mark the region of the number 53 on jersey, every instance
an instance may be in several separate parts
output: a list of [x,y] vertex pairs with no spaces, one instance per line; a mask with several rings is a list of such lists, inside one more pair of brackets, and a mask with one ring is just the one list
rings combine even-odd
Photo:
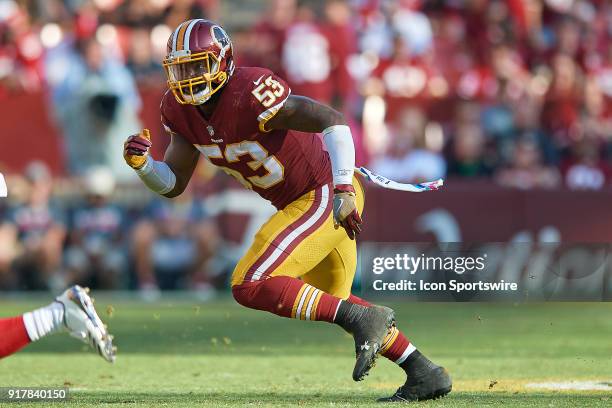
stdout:
[[218,166],[228,174],[234,177],[245,187],[251,189],[255,186],[262,189],[267,189],[275,185],[284,179],[284,167],[274,155],[269,155],[268,151],[259,143],[255,141],[243,141],[238,143],[233,143],[226,146],[223,152],[218,145],[199,145],[195,147],[210,161],[213,159],[220,159],[224,160],[229,164],[239,162],[242,156],[247,156],[247,164],[254,172],[262,166],[267,172],[263,175],[259,175],[245,176],[233,169],[223,166]]

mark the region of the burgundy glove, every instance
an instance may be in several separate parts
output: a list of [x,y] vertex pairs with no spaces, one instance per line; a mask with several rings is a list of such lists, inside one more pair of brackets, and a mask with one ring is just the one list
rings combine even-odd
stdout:
[[150,138],[150,133],[148,129],[143,129],[143,131],[139,134],[129,136],[125,142],[123,155],[126,162],[129,166],[135,169],[141,168],[146,162],[149,149],[152,145]]
[[353,186],[349,184],[340,184],[335,186],[334,191],[333,209],[334,223],[336,227],[341,226],[345,229],[350,239],[354,240],[356,235],[358,235],[361,231],[362,220],[357,210],[355,190]]

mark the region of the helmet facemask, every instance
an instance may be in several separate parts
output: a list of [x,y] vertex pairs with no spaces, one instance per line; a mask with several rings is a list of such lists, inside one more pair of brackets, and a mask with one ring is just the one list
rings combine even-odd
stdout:
[[208,51],[192,54],[188,51],[178,51],[170,54],[164,59],[163,64],[168,80],[167,81],[168,87],[173,93],[177,101],[182,104],[186,104],[199,105],[204,103],[226,83],[228,76],[226,72],[220,70],[221,60],[212,52]]

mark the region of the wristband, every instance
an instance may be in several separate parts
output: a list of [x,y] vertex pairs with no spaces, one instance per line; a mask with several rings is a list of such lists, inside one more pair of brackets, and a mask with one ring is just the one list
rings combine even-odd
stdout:
[[145,163],[141,168],[135,170],[136,173],[147,187],[153,191],[161,195],[165,194],[173,190],[176,184],[176,176],[165,162],[154,161],[148,154]]

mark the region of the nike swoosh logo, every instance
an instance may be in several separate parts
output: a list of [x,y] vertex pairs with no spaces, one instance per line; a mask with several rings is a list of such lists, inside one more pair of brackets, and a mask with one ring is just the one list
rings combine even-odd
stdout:
[[265,74],[261,76],[260,76],[258,80],[257,81],[253,81],[253,84],[256,85],[260,85],[258,84],[262,81],[261,80]]
[[340,203],[338,207],[338,209],[342,208],[344,203],[344,199],[340,199],[340,201],[339,199]]

